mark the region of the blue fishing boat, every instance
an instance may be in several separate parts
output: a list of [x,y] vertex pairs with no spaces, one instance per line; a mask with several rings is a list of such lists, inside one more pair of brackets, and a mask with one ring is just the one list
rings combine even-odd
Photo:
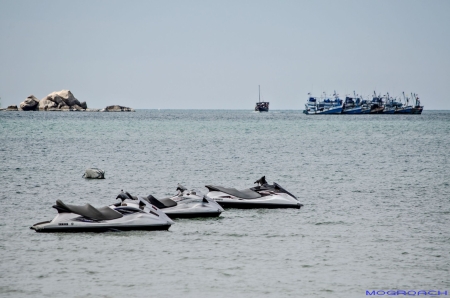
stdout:
[[412,114],[413,107],[409,105],[409,98],[405,96],[404,91],[403,94],[403,98],[406,103],[405,107],[404,105],[400,103],[401,104],[397,106],[396,109],[395,113],[398,114]]
[[305,110],[302,112],[308,115],[317,114],[340,114],[342,111],[342,101],[340,101],[337,97],[333,100],[326,98],[322,101],[315,97],[312,97],[310,93],[308,93],[309,97],[307,102],[305,105]]
[[342,114],[360,114],[362,113],[361,98],[357,97],[354,91],[354,96],[353,98],[348,96],[346,96],[343,106]]
[[334,98],[330,98],[330,97],[326,95],[326,92],[323,92],[323,100],[318,102],[319,108],[323,107],[328,109],[332,107],[341,106],[342,106],[343,102],[339,97],[339,95],[334,90],[333,97]]

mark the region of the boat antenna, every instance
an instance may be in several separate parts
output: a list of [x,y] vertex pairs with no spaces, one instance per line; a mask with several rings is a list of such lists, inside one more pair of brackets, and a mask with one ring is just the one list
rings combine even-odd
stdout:
[[258,85],[259,93],[259,103],[260,101],[260,85]]

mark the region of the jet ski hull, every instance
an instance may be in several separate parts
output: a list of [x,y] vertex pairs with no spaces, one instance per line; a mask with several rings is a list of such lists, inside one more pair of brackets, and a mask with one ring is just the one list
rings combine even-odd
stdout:
[[261,208],[270,209],[291,208],[300,209],[303,205],[299,203],[293,204],[287,204],[265,203],[243,202],[215,201],[224,208],[228,208],[249,209],[259,209]]
[[203,212],[193,213],[195,212],[187,213],[172,213],[166,212],[166,213],[171,219],[188,218],[201,218],[218,217],[223,212]]
[[145,231],[151,231],[168,230],[171,225],[163,225],[161,226],[120,226],[122,227],[114,226],[104,226],[74,227],[68,226],[63,228],[55,227],[44,227],[38,228],[34,226],[29,228],[37,232],[44,233],[63,233],[92,232],[100,232],[123,231],[134,231],[138,230]]

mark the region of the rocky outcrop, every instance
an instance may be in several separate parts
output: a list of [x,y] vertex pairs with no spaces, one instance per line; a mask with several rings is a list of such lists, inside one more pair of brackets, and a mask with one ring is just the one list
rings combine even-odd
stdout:
[[7,111],[18,111],[18,109],[17,105],[11,105],[7,107],[6,110]]
[[58,104],[53,101],[47,99],[47,96],[39,101],[39,110],[44,111],[52,110],[57,109],[58,105]]
[[49,100],[54,102],[60,106],[66,105],[70,107],[76,105],[80,106],[81,104],[74,96],[70,90],[60,90],[62,91],[54,92],[50,93],[45,99]]
[[108,112],[135,112],[135,110],[131,108],[118,105],[111,105],[113,106],[108,106],[101,111]]
[[111,112],[134,112],[135,110],[131,108],[118,105],[107,106],[107,107],[101,110],[97,109],[88,109],[88,105],[85,101],[81,102],[76,98],[70,90],[63,90],[57,91],[51,93],[45,97],[39,100],[33,95],[28,96],[19,106],[12,105],[5,109],[0,109],[0,110],[11,111],[18,111],[16,110],[25,111],[83,111],[96,112],[102,111]]
[[78,105],[74,105],[70,107],[72,108],[70,109],[78,111],[83,111],[84,109]]
[[32,111],[37,110],[39,105],[39,101],[34,95],[30,95],[24,100],[26,101],[21,102],[19,106],[20,108],[20,110],[27,111]]

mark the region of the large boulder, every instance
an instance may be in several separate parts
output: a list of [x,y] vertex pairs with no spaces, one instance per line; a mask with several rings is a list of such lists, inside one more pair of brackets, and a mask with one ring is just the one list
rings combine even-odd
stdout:
[[85,101],[80,103],[80,107],[81,107],[86,110],[87,108],[87,104]]
[[135,110],[131,108],[118,105],[111,105],[113,106],[108,106],[102,111],[109,112],[135,112]]
[[19,105],[20,109],[24,111],[36,110],[38,109],[39,101],[34,95],[30,95]]
[[51,109],[53,110],[57,108],[58,104],[55,102],[47,99],[47,96],[39,101],[39,110],[47,110]]
[[60,105],[64,104],[70,107],[76,105],[80,106],[81,104],[74,96],[70,90],[62,90],[57,92],[53,92],[46,97],[46,99],[54,102]]

